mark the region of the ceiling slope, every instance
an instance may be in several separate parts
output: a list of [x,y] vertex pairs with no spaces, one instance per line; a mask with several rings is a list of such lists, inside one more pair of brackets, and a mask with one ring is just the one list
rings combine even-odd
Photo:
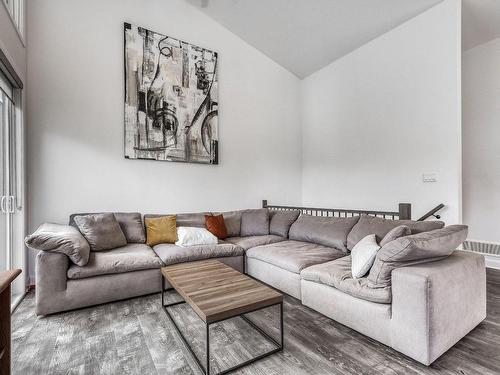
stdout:
[[348,53],[441,2],[443,0],[185,0],[190,3],[300,78],[304,78]]

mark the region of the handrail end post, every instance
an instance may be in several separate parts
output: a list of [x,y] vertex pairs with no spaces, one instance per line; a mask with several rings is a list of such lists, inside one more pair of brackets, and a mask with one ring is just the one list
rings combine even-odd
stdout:
[[399,203],[399,219],[402,220],[411,220],[411,204],[409,203]]

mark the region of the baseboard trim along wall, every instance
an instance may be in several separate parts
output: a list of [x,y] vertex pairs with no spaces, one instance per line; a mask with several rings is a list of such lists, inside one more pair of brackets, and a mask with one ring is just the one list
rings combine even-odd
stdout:
[[500,243],[477,240],[471,239],[464,242],[463,249],[483,254],[485,258],[486,263],[486,267],[496,269],[500,269]]

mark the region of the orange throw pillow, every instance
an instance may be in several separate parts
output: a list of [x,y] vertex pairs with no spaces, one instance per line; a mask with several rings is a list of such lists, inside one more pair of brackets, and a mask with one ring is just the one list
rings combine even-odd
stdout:
[[205,222],[207,230],[209,231],[213,234],[218,238],[220,239],[224,239],[228,237],[227,230],[224,219],[222,214],[218,215],[205,215]]

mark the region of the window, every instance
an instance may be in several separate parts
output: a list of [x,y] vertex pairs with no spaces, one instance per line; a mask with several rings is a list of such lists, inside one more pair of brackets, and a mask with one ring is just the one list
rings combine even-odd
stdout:
[[24,35],[25,13],[25,0],[2,0],[9,13],[12,20],[21,38],[24,43]]

